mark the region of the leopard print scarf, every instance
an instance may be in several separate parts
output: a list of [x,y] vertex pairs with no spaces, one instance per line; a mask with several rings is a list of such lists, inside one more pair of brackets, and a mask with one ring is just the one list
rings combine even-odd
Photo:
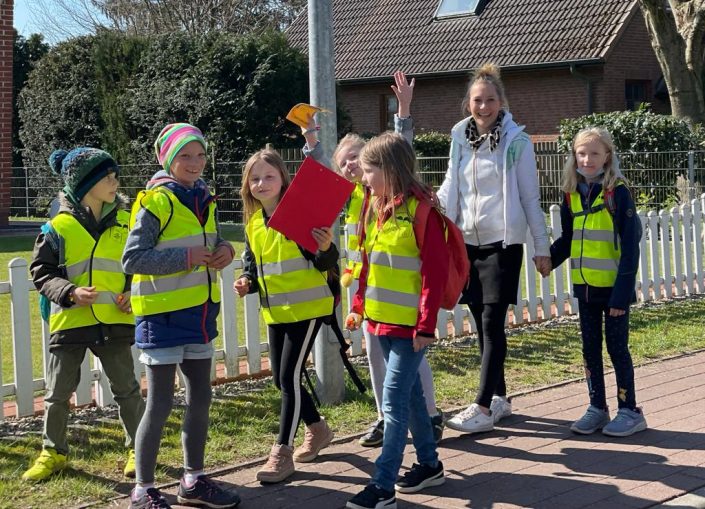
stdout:
[[489,148],[491,152],[495,151],[500,141],[502,121],[504,117],[504,110],[500,110],[494,127],[487,133],[480,135],[474,117],[470,117],[470,120],[465,131],[465,135],[469,143],[475,152],[476,152],[486,139],[489,139]]

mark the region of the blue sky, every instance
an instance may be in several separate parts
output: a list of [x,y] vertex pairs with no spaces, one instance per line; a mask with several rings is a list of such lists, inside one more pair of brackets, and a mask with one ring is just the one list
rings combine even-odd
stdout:
[[14,0],[14,26],[21,35],[26,36],[39,31],[30,19],[30,13],[28,4],[28,0]]

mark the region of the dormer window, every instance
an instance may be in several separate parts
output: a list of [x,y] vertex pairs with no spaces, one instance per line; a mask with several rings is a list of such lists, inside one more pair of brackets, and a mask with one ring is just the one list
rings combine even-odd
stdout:
[[441,0],[434,16],[437,19],[453,17],[468,16],[478,16],[482,10],[488,1],[489,0]]

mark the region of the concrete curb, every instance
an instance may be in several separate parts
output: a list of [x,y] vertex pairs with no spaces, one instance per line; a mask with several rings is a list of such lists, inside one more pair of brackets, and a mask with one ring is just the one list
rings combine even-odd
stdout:
[[685,495],[680,496],[662,504],[656,506],[652,506],[652,509],[705,509],[705,486],[704,486],[696,490]]

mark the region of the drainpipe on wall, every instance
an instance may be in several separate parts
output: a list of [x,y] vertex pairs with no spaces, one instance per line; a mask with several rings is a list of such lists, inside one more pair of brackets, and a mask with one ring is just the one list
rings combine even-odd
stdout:
[[575,64],[570,64],[570,71],[571,75],[585,82],[587,90],[587,114],[593,114],[593,84],[596,80],[596,78],[588,76],[580,72]]

